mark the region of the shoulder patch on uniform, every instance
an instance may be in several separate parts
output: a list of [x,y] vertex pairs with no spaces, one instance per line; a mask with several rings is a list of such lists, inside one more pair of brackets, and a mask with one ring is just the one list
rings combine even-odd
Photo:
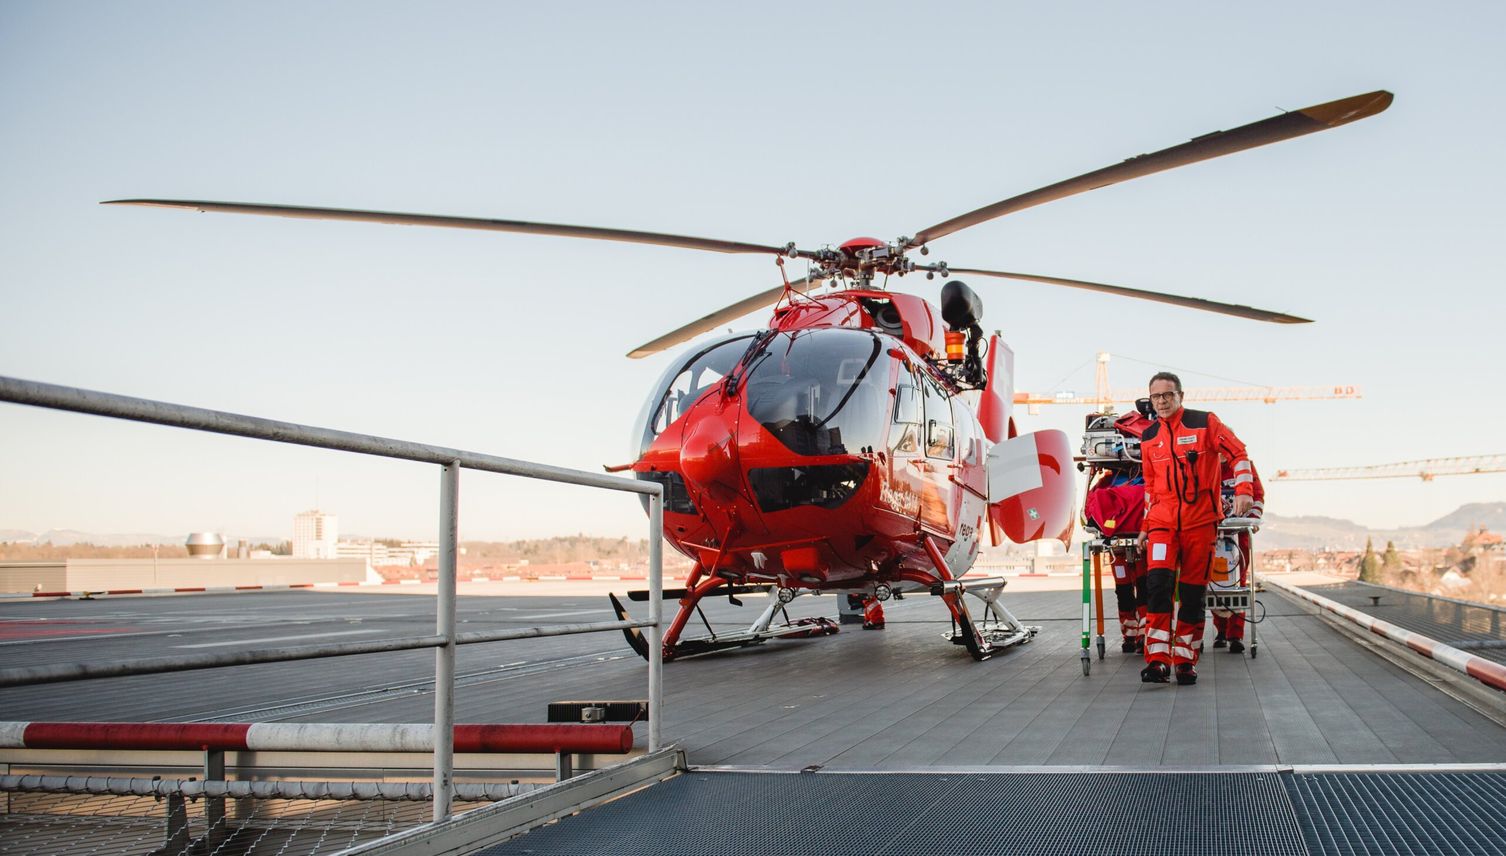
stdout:
[[1209,413],[1204,411],[1184,409],[1181,422],[1184,427],[1196,429],[1208,428]]

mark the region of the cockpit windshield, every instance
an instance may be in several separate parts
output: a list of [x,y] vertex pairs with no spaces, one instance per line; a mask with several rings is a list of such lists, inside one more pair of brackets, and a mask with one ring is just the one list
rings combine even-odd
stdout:
[[745,388],[749,413],[791,450],[802,455],[860,454],[864,449],[881,446],[889,420],[889,364],[880,337],[866,331],[837,328],[822,328],[778,333],[752,361]]

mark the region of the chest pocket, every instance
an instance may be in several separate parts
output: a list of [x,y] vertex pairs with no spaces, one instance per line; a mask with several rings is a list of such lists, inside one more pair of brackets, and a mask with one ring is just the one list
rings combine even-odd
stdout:
[[1162,438],[1158,438],[1148,444],[1142,445],[1142,456],[1152,461],[1161,462],[1170,458],[1169,444]]
[[1201,455],[1203,451],[1203,432],[1179,433],[1174,440],[1174,452],[1177,457],[1185,458],[1188,451],[1195,451]]

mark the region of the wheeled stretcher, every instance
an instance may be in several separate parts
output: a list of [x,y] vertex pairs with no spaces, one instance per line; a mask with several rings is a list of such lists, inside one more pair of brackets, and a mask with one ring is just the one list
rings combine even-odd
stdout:
[[1246,642],[1251,659],[1258,655],[1257,628],[1264,611],[1258,600],[1259,588],[1251,543],[1253,532],[1261,523],[1260,518],[1229,517],[1219,522],[1212,569],[1210,573],[1204,607],[1210,612],[1221,609],[1225,614],[1242,613],[1245,619]]

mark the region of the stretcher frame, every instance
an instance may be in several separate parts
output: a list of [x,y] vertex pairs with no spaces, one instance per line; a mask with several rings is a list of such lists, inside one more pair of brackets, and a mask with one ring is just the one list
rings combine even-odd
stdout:
[[1086,525],[1085,532],[1093,536],[1083,541],[1083,567],[1081,652],[1080,656],[1084,677],[1091,674],[1091,649],[1093,645],[1093,625],[1096,617],[1096,648],[1099,661],[1105,659],[1106,653],[1104,601],[1102,576],[1104,563],[1101,557],[1123,558],[1128,562],[1135,560],[1143,549],[1139,543],[1137,535],[1106,538],[1096,529]]

